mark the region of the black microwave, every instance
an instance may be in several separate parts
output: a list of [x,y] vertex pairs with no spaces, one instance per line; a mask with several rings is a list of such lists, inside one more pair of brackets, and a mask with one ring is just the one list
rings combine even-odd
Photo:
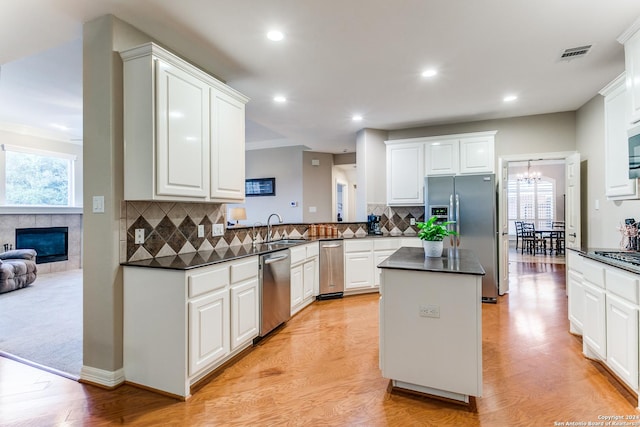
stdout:
[[636,124],[628,130],[628,137],[629,159],[629,178],[631,179],[640,178],[640,124]]

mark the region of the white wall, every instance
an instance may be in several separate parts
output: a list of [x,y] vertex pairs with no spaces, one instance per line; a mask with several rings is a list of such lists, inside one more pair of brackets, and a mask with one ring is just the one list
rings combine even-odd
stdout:
[[[586,230],[587,239],[583,238],[582,245],[587,247],[618,248],[622,236],[617,229],[623,222],[625,218],[634,218],[640,220],[640,200],[613,201],[607,200],[605,195],[604,170],[604,140],[605,136],[604,123],[604,99],[601,95],[597,95],[577,111],[577,150],[581,153],[583,169],[586,169],[586,178],[582,182],[582,187],[586,186],[586,200],[583,200],[582,223]],[[619,165],[619,167],[627,169],[629,165]],[[596,203],[599,203],[599,209],[596,209]]]
[[[276,196],[245,197],[245,204],[229,204],[228,207],[246,207],[247,220],[240,223],[240,225],[250,226],[257,222],[266,223],[268,216],[272,213],[279,213],[285,223],[299,223],[303,221],[303,191],[302,180],[303,172],[302,168],[303,146],[288,147],[247,151],[245,155],[246,179],[276,177]],[[289,206],[291,201],[298,202],[296,207]]]

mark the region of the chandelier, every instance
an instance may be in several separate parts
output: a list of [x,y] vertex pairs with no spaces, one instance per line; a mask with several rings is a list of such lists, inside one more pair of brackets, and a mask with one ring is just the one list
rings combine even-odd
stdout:
[[528,160],[528,164],[527,171],[523,174],[518,174],[517,177],[517,181],[519,182],[523,182],[529,184],[531,184],[536,181],[540,181],[541,179],[541,173],[536,171],[532,172],[531,169],[531,160]]

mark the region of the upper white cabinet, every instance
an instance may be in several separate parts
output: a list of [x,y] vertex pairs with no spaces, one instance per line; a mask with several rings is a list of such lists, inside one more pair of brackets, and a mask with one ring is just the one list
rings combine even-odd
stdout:
[[627,103],[628,107],[629,121],[627,125],[640,121],[640,18],[618,38],[619,43],[624,43],[625,57],[626,86],[628,94],[628,98]]
[[244,200],[245,127],[244,123],[245,107],[248,98],[199,69],[152,43],[121,52],[124,64],[124,176],[125,200],[153,200],[237,202]]
[[425,162],[426,168],[425,175],[445,175],[487,173],[493,173],[495,168],[494,148],[496,131],[442,136],[425,138]]
[[625,86],[625,74],[623,73],[599,92],[604,96],[605,124],[605,189],[607,198],[613,200],[632,199],[638,198],[638,188],[636,179],[629,179],[627,166],[629,160],[627,143],[628,111],[628,93]]
[[424,142],[412,140],[399,140],[397,141],[386,141],[387,181],[387,203],[390,205],[397,205],[414,206],[424,204]]

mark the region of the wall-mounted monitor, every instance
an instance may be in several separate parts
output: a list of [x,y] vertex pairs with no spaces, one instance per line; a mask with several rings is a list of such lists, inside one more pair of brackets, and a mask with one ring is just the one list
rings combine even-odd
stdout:
[[276,191],[275,182],[275,178],[259,178],[255,179],[245,179],[245,194],[247,197],[258,196],[275,196],[275,189]]

